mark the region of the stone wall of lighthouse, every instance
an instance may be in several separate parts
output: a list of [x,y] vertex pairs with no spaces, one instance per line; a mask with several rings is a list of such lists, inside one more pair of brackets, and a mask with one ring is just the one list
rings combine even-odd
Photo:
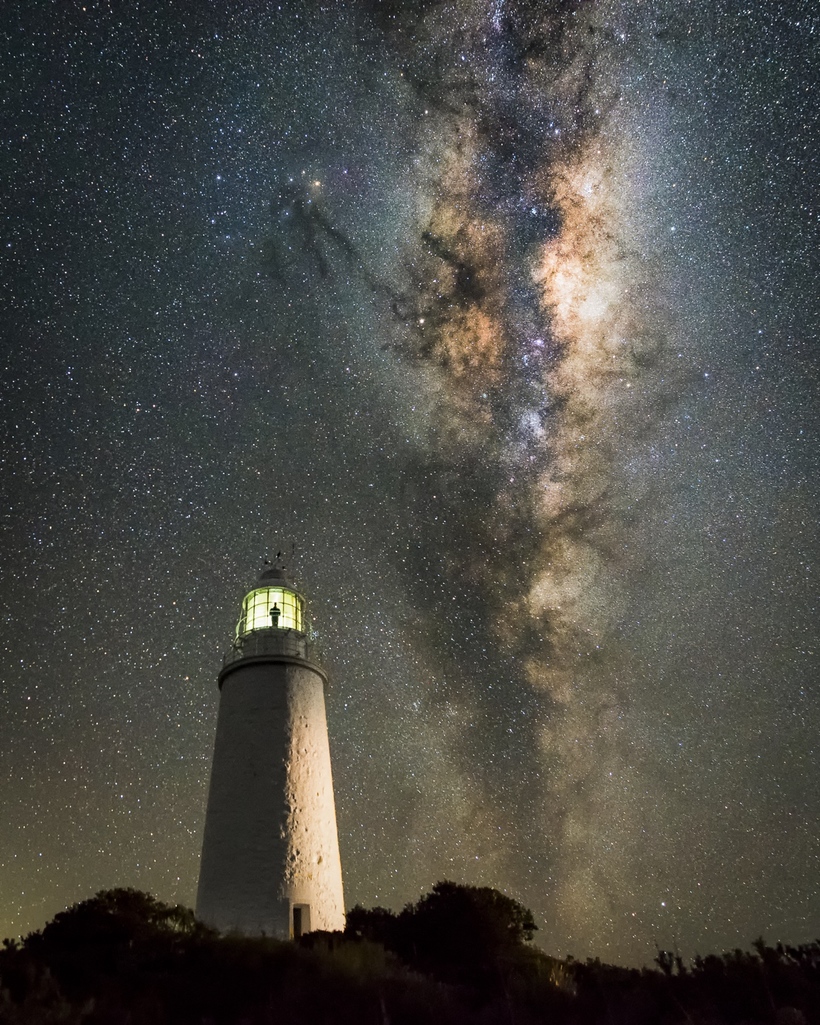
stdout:
[[287,938],[308,931],[344,929],[344,904],[324,695],[325,679],[322,670],[304,656],[304,637],[286,630],[264,630],[250,636],[234,660],[227,663],[220,677],[221,693],[203,846],[197,906],[197,917],[222,931]]

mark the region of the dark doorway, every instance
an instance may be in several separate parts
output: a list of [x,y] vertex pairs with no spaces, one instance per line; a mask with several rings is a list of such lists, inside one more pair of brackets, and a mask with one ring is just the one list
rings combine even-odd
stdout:
[[306,933],[310,931],[310,906],[306,904],[301,905],[293,905],[292,910],[292,934],[294,939],[297,939]]

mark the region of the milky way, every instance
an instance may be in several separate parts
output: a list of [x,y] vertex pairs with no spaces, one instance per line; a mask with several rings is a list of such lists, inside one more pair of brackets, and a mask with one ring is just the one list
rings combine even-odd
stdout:
[[328,707],[348,901],[399,907],[442,878],[499,887],[534,909],[545,950],[641,964],[661,945],[689,955],[766,939],[796,942],[816,936],[819,811],[816,793],[817,443],[817,116],[812,104],[819,28],[808,14],[597,3],[476,2],[247,5],[243,10],[182,12],[140,3],[121,15],[104,6],[16,6],[3,33],[7,150],[3,427],[5,673],[0,775],[4,821],[0,925],[13,935],[105,885],[137,885],[165,899],[193,902],[217,697],[215,680],[242,594],[266,554],[285,547],[310,597],[321,656],[332,678]]

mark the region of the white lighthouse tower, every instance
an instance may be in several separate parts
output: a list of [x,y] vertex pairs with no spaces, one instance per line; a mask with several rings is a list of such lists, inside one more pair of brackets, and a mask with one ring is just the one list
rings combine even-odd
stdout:
[[344,929],[344,903],[324,696],[327,679],[323,670],[310,659],[303,599],[278,563],[265,568],[256,585],[244,598],[234,641],[219,676],[220,702],[202,851],[196,913],[202,921],[220,930],[288,939],[313,930]]

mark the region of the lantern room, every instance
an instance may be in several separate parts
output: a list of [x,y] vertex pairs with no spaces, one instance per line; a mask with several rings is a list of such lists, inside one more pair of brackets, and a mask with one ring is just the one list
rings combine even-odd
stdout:
[[293,588],[281,568],[277,566],[264,570],[255,588],[245,596],[240,617],[237,626],[237,638],[242,638],[255,631],[272,629],[304,631],[304,599]]

